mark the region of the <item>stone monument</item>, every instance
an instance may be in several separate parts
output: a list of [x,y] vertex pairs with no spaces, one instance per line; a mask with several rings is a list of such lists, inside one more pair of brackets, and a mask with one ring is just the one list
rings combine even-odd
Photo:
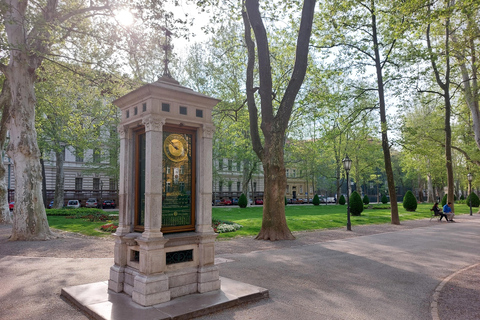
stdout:
[[212,141],[214,129],[212,118],[212,109],[220,101],[182,86],[167,74],[157,81],[143,86],[114,101],[121,111],[121,121],[119,126],[120,140],[119,222],[115,235],[114,264],[111,268],[108,288],[115,292],[124,292],[132,297],[133,301],[143,306],[150,306],[168,301],[174,298],[195,293],[204,293],[220,289],[219,271],[214,264],[214,243],[216,236],[211,225],[212,177]]

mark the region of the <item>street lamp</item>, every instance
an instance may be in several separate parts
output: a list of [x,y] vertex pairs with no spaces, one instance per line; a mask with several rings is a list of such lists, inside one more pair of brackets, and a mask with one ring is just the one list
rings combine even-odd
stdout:
[[104,209],[103,208],[103,182],[104,181],[100,180],[100,189],[101,187],[100,196],[100,208]]
[[471,197],[472,191],[471,187],[471,183],[473,179],[473,175],[470,173],[468,173],[467,178],[469,182],[469,193],[470,191],[469,198],[470,215],[471,217],[472,215],[472,205],[471,201],[472,201]]
[[347,230],[350,231],[351,231],[350,211],[349,200],[349,194],[348,190],[349,184],[349,171],[351,168],[352,161],[347,154],[343,160],[342,160],[344,168],[346,172],[347,186]]

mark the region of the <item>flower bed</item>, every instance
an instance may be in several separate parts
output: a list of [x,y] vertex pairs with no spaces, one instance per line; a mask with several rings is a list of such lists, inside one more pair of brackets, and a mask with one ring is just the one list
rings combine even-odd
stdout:
[[218,233],[222,233],[233,232],[242,228],[242,226],[238,224],[229,221],[225,221],[214,219],[212,219],[212,226],[215,232]]

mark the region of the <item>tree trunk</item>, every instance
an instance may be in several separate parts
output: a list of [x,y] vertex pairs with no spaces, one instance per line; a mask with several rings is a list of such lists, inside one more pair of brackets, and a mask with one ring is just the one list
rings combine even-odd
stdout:
[[427,175],[427,187],[428,191],[427,202],[431,203],[436,201],[436,199],[434,199],[434,192],[432,182],[432,178],[430,173],[428,174]]
[[64,204],[64,167],[65,147],[62,145],[62,149],[56,151],[56,171],[55,190],[53,208],[62,208]]
[[[378,89],[380,112],[382,139],[382,147],[384,156],[385,170],[386,174],[391,206],[391,224],[400,224],[396,192],[393,171],[391,162],[390,147],[387,133],[388,127],[386,116],[386,109],[384,93],[384,86],[380,54],[378,48],[379,46],[377,37],[376,22],[376,18],[375,14],[372,14],[372,32],[375,55],[375,59]],[[372,0],[372,12],[376,12],[373,9],[375,6],[373,0]]]
[[[0,125],[0,152],[3,152],[4,147],[7,134],[7,122],[9,121],[10,105],[11,103],[10,88],[8,80],[5,80],[2,87],[2,91],[0,95],[0,107],[2,111],[2,117]],[[0,224],[8,224],[12,223],[11,214],[9,209],[8,200],[8,188],[7,181],[5,175],[6,171],[2,157],[0,164]]]
[[[265,144],[265,148],[267,155],[263,164],[264,172],[264,185],[269,187],[265,189],[264,195],[263,216],[261,230],[255,239],[268,240],[291,240],[295,239],[289,229],[286,221],[284,200],[287,181],[284,163],[283,139],[283,135],[274,137],[276,143]],[[282,211],[284,214],[277,214]]]
[[15,179],[15,201],[13,225],[11,240],[46,240],[54,236],[49,228],[42,196],[42,177],[40,161],[40,154],[37,143],[35,125],[35,104],[34,81],[34,72],[27,66],[18,62],[27,60],[13,58],[10,63],[7,75],[11,89],[12,104],[11,115],[8,127],[10,131],[10,142],[8,148],[8,154],[13,159]]
[[[253,149],[263,164],[265,185],[262,227],[257,239],[271,240],[294,239],[286,223],[284,199],[286,187],[286,178],[284,160],[284,149],[285,134],[296,97],[304,80],[308,63],[308,52],[316,0],[305,0],[303,6],[300,27],[298,32],[297,45],[295,55],[295,63],[290,80],[286,88],[282,99],[275,115],[274,115],[272,79],[269,47],[267,33],[260,13],[258,0],[245,0],[245,9],[242,13],[245,30],[245,40],[248,52],[246,79],[246,89],[250,123],[250,132]],[[257,46],[258,70],[260,84],[258,92],[260,96],[262,121],[260,127],[264,137],[264,147],[259,135],[258,114],[254,94],[256,90],[253,89],[255,64],[255,44],[252,39],[251,29],[253,29]]]

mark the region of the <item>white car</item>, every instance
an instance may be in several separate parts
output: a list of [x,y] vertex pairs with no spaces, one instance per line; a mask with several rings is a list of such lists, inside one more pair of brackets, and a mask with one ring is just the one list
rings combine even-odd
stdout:
[[66,207],[69,208],[79,208],[81,207],[80,202],[79,200],[69,200]]
[[95,208],[99,207],[99,206],[98,202],[96,198],[89,198],[86,202],[85,206],[88,208]]

